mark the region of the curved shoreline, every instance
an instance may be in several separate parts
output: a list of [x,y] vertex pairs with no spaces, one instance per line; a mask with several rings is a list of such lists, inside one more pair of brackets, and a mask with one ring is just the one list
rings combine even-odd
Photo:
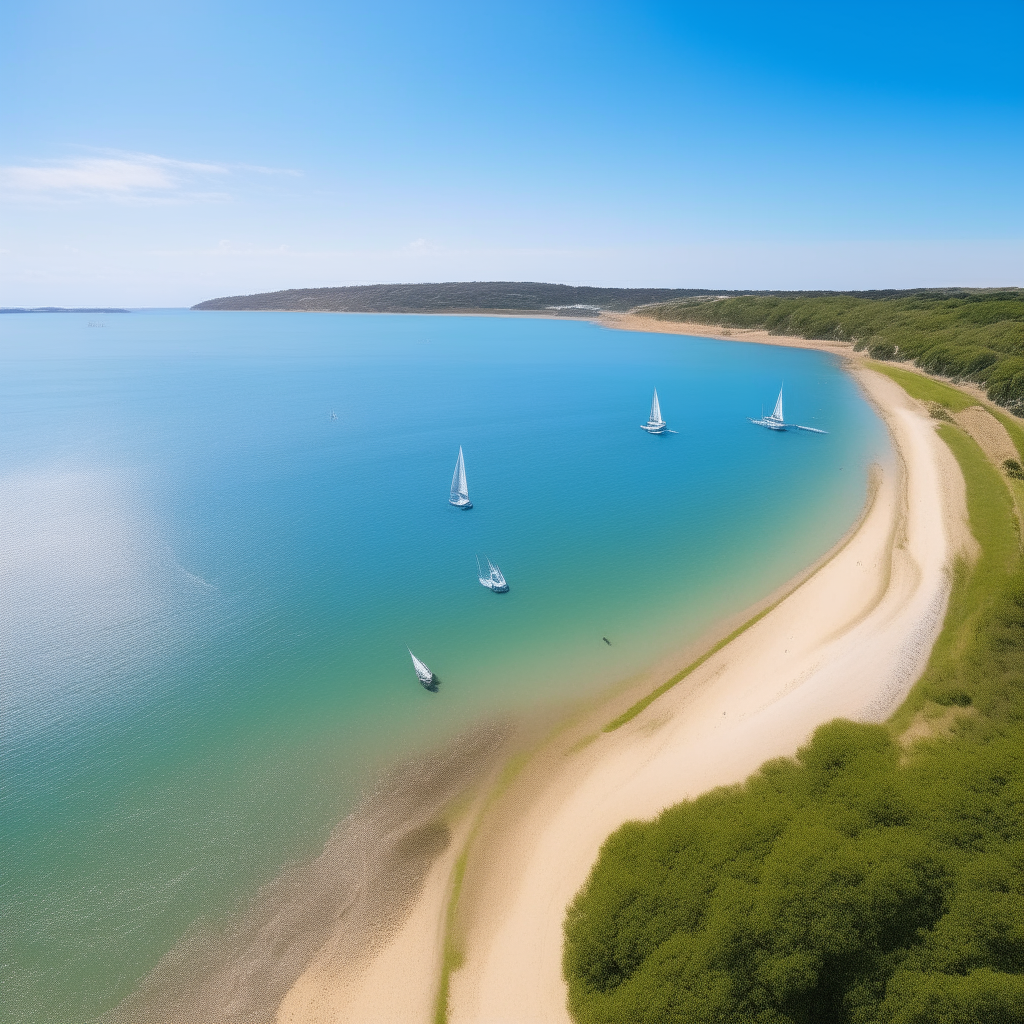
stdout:
[[606,837],[626,820],[652,817],[661,810],[716,786],[740,781],[771,757],[791,755],[820,723],[839,716],[880,721],[900,702],[922,669],[942,621],[949,585],[948,567],[955,552],[969,549],[962,478],[929,417],[897,385],[877,374],[859,368],[853,371],[888,424],[900,465],[896,472],[883,473],[874,499],[857,528],[778,602],[762,601],[767,610],[696,665],[687,676],[611,734],[597,731],[626,705],[622,691],[554,733],[452,828],[458,840],[434,862],[413,910],[383,949],[355,972],[342,975],[323,962],[313,964],[282,1000],[276,1019],[281,1022],[445,1020],[460,1022],[568,1021],[561,967],[562,921],[566,906],[584,882]]

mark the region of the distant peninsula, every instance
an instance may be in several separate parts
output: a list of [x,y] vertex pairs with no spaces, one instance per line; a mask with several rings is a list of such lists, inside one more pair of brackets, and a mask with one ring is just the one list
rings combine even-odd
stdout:
[[36,307],[32,308],[18,307],[0,307],[0,314],[29,313],[91,313],[95,314],[108,313],[129,313],[129,309],[119,308],[99,308],[87,307],[77,308],[55,307]]
[[606,288],[530,282],[449,282],[418,284],[385,284],[297,289],[211,299],[192,306],[192,310],[347,312],[376,313],[465,313],[566,315],[587,317],[603,311],[624,312],[641,305],[693,299],[744,295],[748,291],[676,288]]

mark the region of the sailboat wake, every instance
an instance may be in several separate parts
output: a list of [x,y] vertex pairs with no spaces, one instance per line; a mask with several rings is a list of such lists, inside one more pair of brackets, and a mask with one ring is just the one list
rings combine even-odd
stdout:
[[785,422],[783,411],[783,390],[781,387],[773,412],[767,416],[763,416],[759,418],[748,418],[749,422],[774,431],[799,430],[827,435],[827,431],[817,428]]

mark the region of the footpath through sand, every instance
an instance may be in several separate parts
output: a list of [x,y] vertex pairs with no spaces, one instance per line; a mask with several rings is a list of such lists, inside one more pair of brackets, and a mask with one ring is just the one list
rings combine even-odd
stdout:
[[531,755],[514,779],[461,819],[456,842],[435,862],[411,914],[383,948],[345,971],[315,962],[295,984],[278,1009],[277,1022],[426,1023],[434,1018],[446,943],[459,966],[451,974],[447,1018],[454,1024],[569,1024],[561,967],[562,927],[567,906],[587,878],[605,838],[627,820],[651,818],[667,807],[723,784],[740,782],[769,758],[792,755],[820,724],[838,716],[880,722],[898,705],[922,670],[944,616],[954,555],[971,552],[962,478],[953,456],[935,433],[936,422],[893,381],[860,367],[854,372],[889,426],[897,456],[896,471],[881,471],[861,525],[836,553],[776,607],[624,726],[609,733],[599,729],[627,705],[621,698],[562,729]]

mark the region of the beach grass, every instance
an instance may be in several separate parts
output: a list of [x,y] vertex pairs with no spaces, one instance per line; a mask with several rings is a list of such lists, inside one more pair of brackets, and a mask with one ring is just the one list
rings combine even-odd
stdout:
[[926,402],[934,402],[953,412],[958,412],[971,407],[980,405],[979,401],[954,387],[918,373],[876,361],[867,361],[866,366],[886,376],[898,384],[914,398]]
[[786,1024],[894,1022],[898,1024],[990,1024],[1024,1020],[1024,874],[1021,870],[1024,787],[1024,575],[1008,483],[960,428],[944,424],[938,431],[959,462],[966,484],[970,526],[981,550],[975,563],[957,562],[946,619],[922,677],[887,724],[869,725],[839,720],[821,726],[795,759],[772,760],[742,785],[723,788],[671,808],[652,823],[628,823],[607,839],[592,874],[566,914],[564,964],[572,1016],[581,1024],[655,1024],[731,1020]]
[[977,445],[960,429],[944,424],[937,429],[939,434],[955,455],[965,479],[971,532],[980,545],[980,557],[970,568],[962,559],[955,564],[953,590],[943,628],[934,645],[926,672],[891,719],[894,730],[901,731],[918,710],[929,701],[941,705],[971,705],[973,701],[961,677],[975,666],[968,653],[975,645],[982,644],[996,608],[1003,599],[1008,568],[1018,565],[1020,558],[1019,537],[1015,527],[1012,498],[1007,486],[986,458],[978,456]]
[[[952,416],[937,415],[936,407],[955,413],[974,407],[986,408],[1005,428],[1022,462],[1024,462],[1024,427],[1018,419],[1004,410],[992,405],[984,405],[955,387],[925,376],[921,373],[910,371],[875,361],[868,361],[865,365],[891,379],[902,387],[913,397],[932,405],[932,416],[952,422]],[[1018,508],[1024,515],[1024,480],[1014,477],[1005,469],[1008,485]]]
[[532,750],[523,750],[510,757],[502,767],[494,784],[488,792],[483,807],[477,815],[454,865],[451,886],[446,906],[439,981],[434,1007],[433,1024],[447,1024],[449,1011],[449,999],[452,974],[464,965],[465,955],[457,927],[457,920],[469,853],[485,813],[515,780],[529,763]]
[[445,931],[442,949],[442,960],[439,985],[436,998],[433,1018],[434,1024],[446,1024],[448,1017],[448,1010],[451,975],[463,965],[464,955],[461,945],[457,940],[455,930],[455,917],[464,880],[468,853],[468,844],[460,853],[454,866],[451,891],[446,910]]

